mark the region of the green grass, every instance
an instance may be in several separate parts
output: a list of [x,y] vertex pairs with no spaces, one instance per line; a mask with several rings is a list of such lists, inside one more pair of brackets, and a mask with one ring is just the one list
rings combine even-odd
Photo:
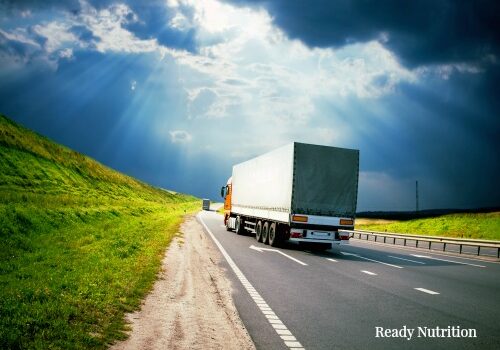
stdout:
[[219,214],[223,215],[225,214],[224,210],[224,206],[221,206],[216,212]]
[[2,248],[0,252],[0,348],[73,349],[104,348],[114,340],[124,338],[124,313],[136,309],[155,280],[165,248],[176,234],[183,216],[200,208],[200,200],[194,197],[158,189],[114,171],[87,157],[55,143],[14,123],[0,115],[0,237]]
[[500,212],[492,212],[490,213],[469,213],[451,214],[430,218],[415,219],[406,221],[396,220],[360,219],[356,219],[356,229],[400,233],[404,233],[424,235],[480,239],[496,240],[500,240]]

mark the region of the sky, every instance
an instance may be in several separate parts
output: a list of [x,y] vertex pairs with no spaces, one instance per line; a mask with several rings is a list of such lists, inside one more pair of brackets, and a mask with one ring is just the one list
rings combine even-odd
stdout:
[[293,141],[360,149],[358,210],[415,210],[415,180],[419,182],[420,209],[500,207],[500,91],[497,86],[500,79],[500,3],[495,1],[414,1],[226,0],[67,0],[0,0],[0,112],[32,129],[120,171],[159,187],[219,200],[219,190],[231,174],[231,166]]

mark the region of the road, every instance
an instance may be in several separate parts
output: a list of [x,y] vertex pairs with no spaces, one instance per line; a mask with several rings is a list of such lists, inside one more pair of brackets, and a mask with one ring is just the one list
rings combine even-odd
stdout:
[[[388,246],[355,240],[349,244],[321,253],[300,250],[292,244],[278,250],[260,250],[272,248],[257,242],[253,236],[239,236],[226,230],[222,223],[222,218],[218,213],[203,211],[197,217],[226,257],[224,267],[232,283],[234,301],[242,319],[258,349],[425,349],[500,349],[500,263],[439,255],[425,250]],[[444,328],[449,327],[476,330],[477,338],[444,338],[418,337],[419,327]],[[387,329],[395,329],[401,337],[381,337]],[[411,339],[407,329],[415,329]]]

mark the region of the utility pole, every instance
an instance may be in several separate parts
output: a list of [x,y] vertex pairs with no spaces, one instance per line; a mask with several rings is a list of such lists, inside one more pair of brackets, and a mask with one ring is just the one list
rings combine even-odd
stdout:
[[416,212],[420,211],[419,210],[419,199],[418,184],[418,179],[416,182]]

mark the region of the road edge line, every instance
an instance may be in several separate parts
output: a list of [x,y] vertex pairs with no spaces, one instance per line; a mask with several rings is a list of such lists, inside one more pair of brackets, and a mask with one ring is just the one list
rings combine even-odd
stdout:
[[[196,216],[200,222],[212,239],[241,283],[270,325],[275,331],[279,330],[287,335],[281,335],[277,332],[284,344],[286,346],[290,349],[305,349],[298,341],[289,341],[289,337],[293,335],[282,321],[278,317],[248,280],[230,256],[205,223],[199,214]],[[271,319],[280,321],[282,323],[278,326],[270,322]]]

